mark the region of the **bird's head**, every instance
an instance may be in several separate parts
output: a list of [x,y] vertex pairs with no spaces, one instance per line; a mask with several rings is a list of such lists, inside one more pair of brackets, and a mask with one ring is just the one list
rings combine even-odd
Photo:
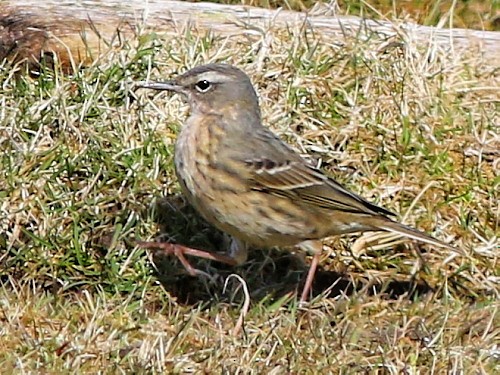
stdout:
[[206,65],[198,66],[192,69],[170,81],[158,82],[137,82],[135,86],[158,90],[166,90],[179,93],[186,98],[194,115],[201,114],[215,114],[237,118],[251,113],[260,119],[260,113],[257,95],[248,76],[241,70],[233,66],[225,64],[208,64]]

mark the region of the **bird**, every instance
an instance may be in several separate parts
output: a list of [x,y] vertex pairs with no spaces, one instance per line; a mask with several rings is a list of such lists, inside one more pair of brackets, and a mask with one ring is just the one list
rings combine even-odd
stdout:
[[136,81],[137,88],[164,90],[180,94],[189,105],[190,115],[182,126],[175,145],[174,163],[181,190],[186,199],[205,220],[229,236],[231,240],[225,253],[211,252],[166,242],[138,241],[139,246],[150,249],[162,249],[168,253],[176,255],[189,273],[195,276],[196,272],[184,255],[201,257],[232,265],[240,265],[246,262],[250,248],[297,247],[313,254],[300,299],[301,303],[308,299],[322,250],[322,240],[328,237],[356,232],[375,231],[386,231],[456,252],[455,247],[395,220],[395,214],[370,202],[346,188],[311,164],[263,124],[258,96],[248,75],[240,69],[228,64],[213,63],[195,67],[169,81]]

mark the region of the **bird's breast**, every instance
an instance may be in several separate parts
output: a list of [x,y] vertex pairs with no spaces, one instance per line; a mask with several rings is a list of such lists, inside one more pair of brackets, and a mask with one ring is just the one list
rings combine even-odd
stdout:
[[241,192],[242,185],[238,183],[238,177],[230,165],[230,160],[224,160],[224,154],[221,149],[224,133],[223,129],[217,122],[218,118],[209,116],[197,117],[192,116],[188,120],[178,137],[176,145],[175,158],[176,172],[180,182],[182,190],[192,205],[206,216],[206,210],[215,209],[222,193]]

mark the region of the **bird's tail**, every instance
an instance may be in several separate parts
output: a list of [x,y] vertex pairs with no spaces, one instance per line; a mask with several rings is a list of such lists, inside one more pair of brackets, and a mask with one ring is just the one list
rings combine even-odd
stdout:
[[371,224],[378,229],[398,234],[419,241],[429,244],[445,248],[451,250],[460,254],[465,255],[463,251],[433,237],[422,232],[418,230],[385,217],[381,217],[376,221],[371,220]]

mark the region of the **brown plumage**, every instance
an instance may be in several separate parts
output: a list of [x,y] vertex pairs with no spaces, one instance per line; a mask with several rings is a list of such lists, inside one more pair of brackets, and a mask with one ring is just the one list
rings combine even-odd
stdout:
[[262,124],[257,96],[249,78],[244,72],[230,65],[210,64],[193,68],[173,81],[153,83],[137,83],[141,87],[172,91],[182,94],[190,105],[191,113],[181,131],[176,144],[175,159],[176,170],[182,189],[188,200],[206,220],[234,238],[227,255],[210,254],[205,256],[202,251],[189,252],[178,246],[174,252],[172,244],[142,243],[145,247],[162,247],[181,256],[183,263],[192,272],[182,254],[198,255],[233,264],[242,264],[247,258],[247,245],[259,247],[288,246],[295,245],[315,253],[302,296],[302,301],[308,296],[322,246],[319,240],[326,237],[348,233],[379,230],[393,232],[419,241],[453,250],[451,246],[415,229],[397,222],[390,218],[394,214],[365,200],[347,189],[309,164]]

